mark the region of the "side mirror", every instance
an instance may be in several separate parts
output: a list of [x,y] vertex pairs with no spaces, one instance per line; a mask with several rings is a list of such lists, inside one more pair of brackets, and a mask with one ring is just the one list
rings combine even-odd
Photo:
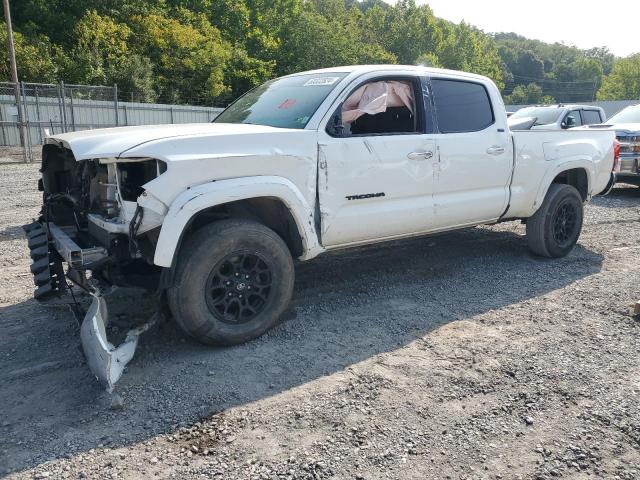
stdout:
[[338,108],[334,113],[328,123],[327,127],[327,131],[331,136],[338,137],[343,137],[344,135],[345,128],[342,122],[341,108]]

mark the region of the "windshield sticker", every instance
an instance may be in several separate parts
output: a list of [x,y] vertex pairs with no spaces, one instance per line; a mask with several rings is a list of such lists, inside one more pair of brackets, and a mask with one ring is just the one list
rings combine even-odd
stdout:
[[292,107],[296,104],[296,100],[287,98],[277,107],[280,109],[288,109]]
[[341,78],[339,77],[321,77],[319,78],[312,78],[305,82],[303,86],[327,86],[332,85],[337,82]]

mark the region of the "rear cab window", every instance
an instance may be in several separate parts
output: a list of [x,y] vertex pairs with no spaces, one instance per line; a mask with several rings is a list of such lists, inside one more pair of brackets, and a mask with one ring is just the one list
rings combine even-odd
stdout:
[[585,125],[598,124],[604,121],[601,117],[600,111],[595,110],[583,110],[582,113],[583,124]]
[[481,131],[494,124],[495,118],[491,101],[489,94],[484,85],[472,81],[448,79],[430,79],[435,107],[437,128],[440,133],[453,133]]

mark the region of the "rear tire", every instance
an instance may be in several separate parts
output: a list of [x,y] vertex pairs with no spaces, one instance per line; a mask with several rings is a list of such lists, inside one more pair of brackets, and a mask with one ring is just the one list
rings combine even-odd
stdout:
[[190,237],[180,251],[176,268],[174,285],[168,290],[168,303],[177,323],[186,333],[202,343],[217,345],[234,345],[256,338],[277,324],[280,316],[289,304],[294,284],[294,269],[292,257],[285,243],[275,232],[261,224],[250,220],[232,219],[218,221],[203,227]]
[[583,201],[577,189],[571,185],[561,184],[552,184],[549,189],[539,210],[527,220],[526,232],[529,249],[535,254],[543,257],[556,258],[566,256],[574,247],[579,237],[583,221]]

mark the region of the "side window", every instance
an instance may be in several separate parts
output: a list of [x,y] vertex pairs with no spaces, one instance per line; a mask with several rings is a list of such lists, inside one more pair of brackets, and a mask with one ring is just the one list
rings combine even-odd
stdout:
[[582,119],[581,121],[580,111],[576,110],[569,112],[566,116],[563,123],[564,123],[565,128],[569,128],[582,125]]
[[423,131],[421,123],[421,111],[417,111],[416,94],[414,81],[386,79],[365,83],[352,92],[341,106],[339,115],[333,116],[339,118],[342,124],[340,136],[383,135],[388,134],[419,133]]
[[494,117],[491,102],[487,91],[483,85],[471,82],[454,80],[435,79],[431,81],[436,111],[438,128],[441,133],[447,133],[470,132],[483,130],[494,123]]
[[600,112],[596,110],[583,110],[582,113],[583,125],[599,124],[603,121],[600,116]]

